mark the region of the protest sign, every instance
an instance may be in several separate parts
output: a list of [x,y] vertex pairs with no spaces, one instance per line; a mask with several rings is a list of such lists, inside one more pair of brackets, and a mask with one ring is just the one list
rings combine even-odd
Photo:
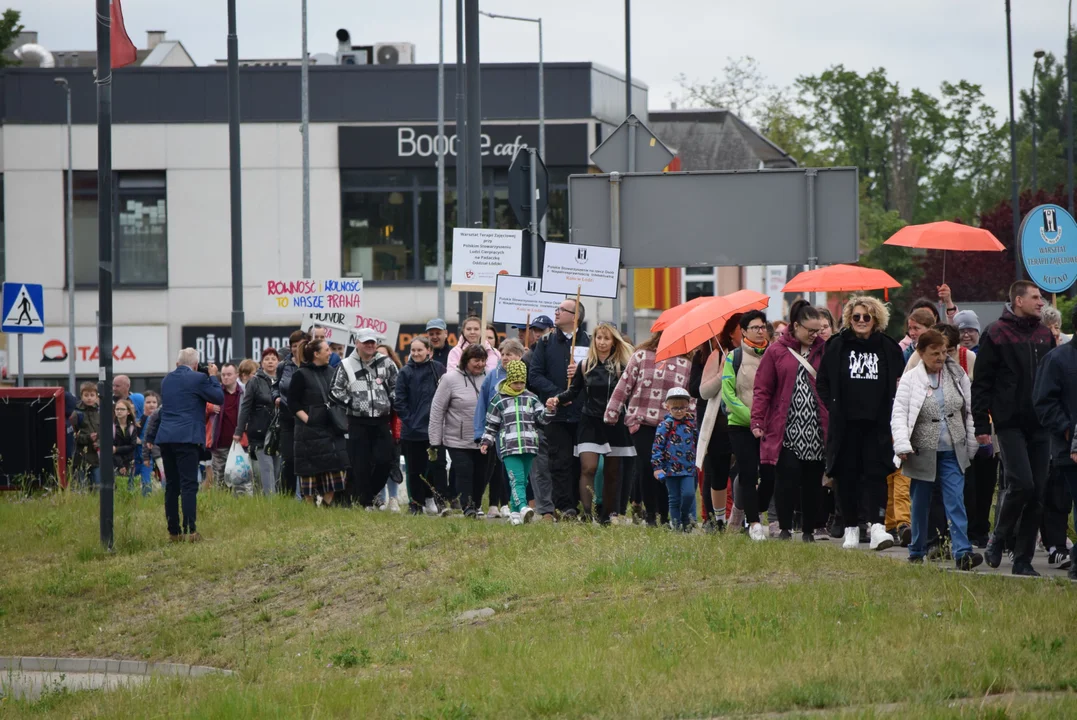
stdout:
[[290,280],[268,280],[265,284],[266,299],[265,305],[267,312],[292,314],[299,312],[332,313],[337,312],[356,312],[360,310],[363,285],[362,277],[339,279],[315,280],[310,279]]
[[539,289],[541,282],[539,278],[503,275],[497,277],[493,313],[493,322],[525,326],[534,318],[540,315],[553,317],[554,312],[565,296],[552,293],[544,293]]
[[520,275],[522,259],[522,230],[511,230],[454,228],[452,266],[451,291],[490,291],[495,288],[497,275]]
[[608,298],[616,298],[618,294],[620,259],[620,248],[613,248],[554,242],[548,242],[545,246],[545,251],[541,291],[546,292]]
[[381,319],[354,313],[309,313],[304,316],[301,326],[301,330],[308,331],[315,326],[327,329],[326,339],[330,342],[348,345],[352,342],[350,336],[354,330],[362,328],[369,328],[375,331],[384,340],[385,344],[395,347],[400,331],[400,323],[394,321]]

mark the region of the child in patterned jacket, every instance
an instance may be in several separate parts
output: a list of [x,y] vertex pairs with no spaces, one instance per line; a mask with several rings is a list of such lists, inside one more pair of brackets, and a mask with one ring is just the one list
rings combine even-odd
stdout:
[[655,479],[665,483],[669,497],[670,526],[674,529],[689,532],[694,524],[695,506],[696,470],[695,466],[698,431],[695,417],[689,412],[690,394],[684,388],[674,387],[667,392],[665,405],[668,413],[657,429],[653,446],[651,461]]
[[491,400],[486,413],[486,425],[480,450],[485,455],[496,442],[510,482],[510,522],[514,525],[519,525],[530,521],[535,513],[526,503],[526,487],[532,463],[539,450],[538,426],[547,424],[549,418],[545,408],[536,396],[526,389],[527,367],[521,360],[514,360],[505,365],[506,378],[498,388],[498,394]]

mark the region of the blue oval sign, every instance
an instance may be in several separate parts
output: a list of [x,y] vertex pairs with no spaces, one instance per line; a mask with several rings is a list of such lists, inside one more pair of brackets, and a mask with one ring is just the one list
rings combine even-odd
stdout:
[[1065,291],[1077,281],[1077,223],[1067,211],[1058,205],[1046,204],[1038,206],[1027,213],[1021,224],[1020,234],[1022,259],[1030,279],[1045,292],[1059,293]]

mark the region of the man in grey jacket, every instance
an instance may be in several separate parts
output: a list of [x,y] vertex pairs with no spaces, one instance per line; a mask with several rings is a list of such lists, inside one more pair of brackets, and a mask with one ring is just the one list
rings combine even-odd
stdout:
[[358,502],[368,509],[373,509],[374,501],[386,484],[393,460],[393,443],[390,425],[392,407],[391,400],[394,394],[398,370],[395,364],[387,356],[377,353],[377,334],[368,328],[355,331],[355,351],[337,367],[330,393],[333,400],[345,407],[349,422],[348,435],[348,449],[351,460],[351,473],[343,501],[347,504]]

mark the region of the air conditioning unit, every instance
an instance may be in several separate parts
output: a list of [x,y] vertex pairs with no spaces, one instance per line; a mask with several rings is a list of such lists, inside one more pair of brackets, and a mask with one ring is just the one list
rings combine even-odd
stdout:
[[379,43],[374,45],[374,52],[375,64],[382,65],[391,65],[414,64],[415,60],[415,43],[397,42],[395,43]]

